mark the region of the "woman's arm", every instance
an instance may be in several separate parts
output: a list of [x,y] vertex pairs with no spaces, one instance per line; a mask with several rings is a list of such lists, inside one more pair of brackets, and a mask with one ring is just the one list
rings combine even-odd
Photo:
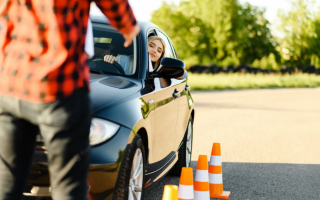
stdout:
[[118,58],[117,60],[116,57],[112,55],[105,55],[104,57],[104,61],[107,62],[111,63],[112,65],[114,61],[118,62]]
[[123,55],[119,55],[115,57],[116,56],[110,55],[105,55],[104,57],[104,61],[107,62],[111,63],[112,65],[115,62],[119,63],[126,73],[127,74],[129,74],[130,62],[130,56]]

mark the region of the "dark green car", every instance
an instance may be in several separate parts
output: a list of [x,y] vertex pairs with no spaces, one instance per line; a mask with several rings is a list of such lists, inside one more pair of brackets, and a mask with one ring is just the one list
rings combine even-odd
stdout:
[[[138,200],[143,199],[144,190],[169,172],[173,175],[179,176],[182,167],[189,166],[191,159],[193,135],[194,103],[190,93],[190,88],[187,83],[188,76],[183,62],[179,60],[173,45],[167,35],[157,26],[148,22],[140,22],[141,32],[127,49],[123,47],[124,39],[121,34],[110,26],[107,19],[103,17],[90,17],[93,25],[95,55],[87,62],[91,72],[90,83],[90,92],[94,115],[91,126],[90,141],[91,147],[79,153],[79,160],[82,154],[90,153],[90,164],[88,180],[88,197],[93,200],[123,199]],[[28,186],[24,194],[27,198],[50,197],[50,183],[46,157],[46,150],[40,133],[37,139],[37,145],[30,177],[28,182]],[[147,39],[151,36],[159,36],[166,42],[165,56],[161,61],[160,65],[157,69],[153,70],[147,48]],[[125,66],[116,62],[112,64],[104,61],[104,55],[118,55],[127,60]],[[166,80],[167,85],[163,86],[160,80]]]

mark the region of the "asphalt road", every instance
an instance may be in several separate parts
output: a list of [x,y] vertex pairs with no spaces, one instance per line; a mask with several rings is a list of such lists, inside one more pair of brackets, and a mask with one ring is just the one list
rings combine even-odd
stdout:
[[[221,143],[224,190],[231,191],[230,200],[265,200],[286,199],[291,200],[320,199],[320,88],[306,88],[304,89],[274,89],[196,92],[192,93],[195,103],[196,113],[194,127],[194,138],[192,162],[192,167],[196,169],[196,161],[199,154],[210,155],[212,143],[217,142]],[[167,176],[146,191],[145,200],[161,200],[164,184],[179,184],[179,178]]]

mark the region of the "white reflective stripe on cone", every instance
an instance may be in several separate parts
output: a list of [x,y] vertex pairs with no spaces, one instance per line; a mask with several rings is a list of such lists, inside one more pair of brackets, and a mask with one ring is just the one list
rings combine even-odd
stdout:
[[210,200],[210,195],[209,191],[194,191],[194,200]]
[[212,154],[210,161],[210,165],[219,166],[221,166],[221,156],[213,156]]
[[181,185],[179,184],[178,194],[178,198],[183,199],[193,199],[194,197],[194,189],[193,185]]
[[209,182],[208,170],[196,170],[195,181],[204,182]]
[[213,174],[209,173],[209,183],[212,184],[221,184],[222,182],[222,174]]

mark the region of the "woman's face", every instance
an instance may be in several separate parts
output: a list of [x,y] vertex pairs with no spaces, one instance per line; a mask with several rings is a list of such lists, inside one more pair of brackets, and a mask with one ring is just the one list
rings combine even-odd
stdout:
[[149,41],[148,48],[148,52],[150,55],[152,63],[153,62],[157,62],[161,56],[163,51],[163,46],[160,40],[155,39],[150,42]]

